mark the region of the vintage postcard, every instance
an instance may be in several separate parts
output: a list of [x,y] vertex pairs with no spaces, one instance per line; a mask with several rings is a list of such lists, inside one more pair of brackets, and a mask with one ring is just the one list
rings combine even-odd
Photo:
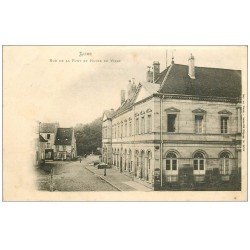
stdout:
[[9,46],[3,48],[3,201],[247,201],[247,46]]

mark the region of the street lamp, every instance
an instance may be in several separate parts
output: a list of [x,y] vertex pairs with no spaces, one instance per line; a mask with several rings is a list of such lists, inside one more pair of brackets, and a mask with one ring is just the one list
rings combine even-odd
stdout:
[[104,176],[106,176],[106,164],[104,167]]

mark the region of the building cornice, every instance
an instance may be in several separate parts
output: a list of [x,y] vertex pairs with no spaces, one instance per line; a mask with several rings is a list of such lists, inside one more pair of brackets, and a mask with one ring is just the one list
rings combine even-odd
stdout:
[[241,102],[241,98],[240,97],[236,98],[223,97],[207,96],[196,96],[190,95],[172,94],[156,93],[152,95],[155,97],[162,97],[165,99],[173,99],[190,100],[208,101],[219,102],[226,102],[235,103],[239,103]]

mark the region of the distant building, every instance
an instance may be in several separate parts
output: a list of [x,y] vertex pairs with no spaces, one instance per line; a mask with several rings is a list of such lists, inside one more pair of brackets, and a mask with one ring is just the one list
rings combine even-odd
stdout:
[[52,160],[54,159],[55,143],[55,137],[58,126],[59,128],[59,123],[40,123],[39,130],[39,135],[46,140],[47,140],[46,144],[45,153],[45,159],[48,160]]
[[71,160],[77,157],[76,149],[76,141],[73,128],[58,128],[57,131],[55,141],[55,150],[54,159],[61,160]]
[[150,68],[147,72],[146,81],[137,85],[130,81],[128,85],[127,98],[125,98],[125,91],[121,91],[121,106],[115,111],[105,111],[103,115],[103,136],[102,141],[103,161],[153,186],[157,176],[161,186],[171,182],[178,182],[180,170],[189,166],[196,182],[202,182],[209,171],[218,170],[222,179],[227,180],[232,173],[240,172],[241,164],[241,71],[228,69],[200,67],[195,67],[194,58],[191,54],[187,65],[174,64],[174,60],[167,68],[160,72],[160,66],[159,62],[154,62],[153,72]]
[[39,138],[36,139],[36,165],[39,165],[44,159],[45,161],[45,152],[47,140],[46,140],[40,135],[39,134]]
[[36,152],[36,163],[39,164],[43,160],[73,160],[76,156],[76,140],[74,134],[74,128],[60,128],[58,123],[41,123],[40,121],[38,131],[39,129],[38,135],[39,133],[39,139],[37,139]]

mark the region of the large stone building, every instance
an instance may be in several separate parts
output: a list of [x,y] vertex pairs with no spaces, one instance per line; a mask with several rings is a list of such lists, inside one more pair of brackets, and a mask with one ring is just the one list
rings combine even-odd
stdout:
[[146,81],[137,85],[130,81],[128,85],[127,98],[125,98],[125,91],[121,91],[121,106],[116,110],[105,111],[103,117],[103,160],[109,164],[116,166],[121,171],[125,171],[153,186],[157,177],[161,187],[167,183],[178,181],[180,169],[187,167],[191,168],[195,182],[204,182],[205,174],[216,168],[224,180],[229,179],[231,172],[241,169],[241,71],[217,68],[195,67],[195,58],[191,55],[188,61],[188,65],[175,64],[173,60],[170,66],[160,72],[160,65],[157,61],[153,63],[153,71],[148,70]]

